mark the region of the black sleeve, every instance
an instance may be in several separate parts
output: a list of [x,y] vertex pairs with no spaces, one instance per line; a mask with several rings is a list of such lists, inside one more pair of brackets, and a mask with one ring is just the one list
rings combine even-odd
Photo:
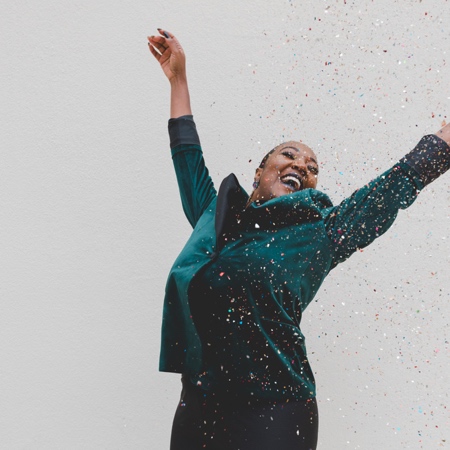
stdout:
[[172,158],[177,178],[183,209],[187,218],[192,226],[195,227],[200,217],[211,202],[216,196],[216,192],[211,178],[205,164],[201,147],[195,124],[192,115],[186,115],[175,119],[170,119],[168,123],[171,146]]
[[446,142],[435,135],[425,135],[419,142],[416,147],[401,159],[400,161],[406,164],[415,170],[420,176],[424,185],[428,185],[448,170],[450,169],[450,147]]

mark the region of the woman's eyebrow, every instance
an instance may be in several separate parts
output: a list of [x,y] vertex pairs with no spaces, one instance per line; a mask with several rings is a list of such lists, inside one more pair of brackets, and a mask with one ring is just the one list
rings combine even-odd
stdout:
[[298,152],[300,152],[300,149],[297,148],[292,146],[285,146],[287,147],[283,147],[283,149],[290,148],[296,150]]

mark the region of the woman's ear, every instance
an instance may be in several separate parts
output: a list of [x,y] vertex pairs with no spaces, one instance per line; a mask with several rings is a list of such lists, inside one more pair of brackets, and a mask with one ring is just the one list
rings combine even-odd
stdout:
[[255,174],[254,181],[258,183],[259,183],[260,179],[263,169],[259,167],[258,167],[255,172]]

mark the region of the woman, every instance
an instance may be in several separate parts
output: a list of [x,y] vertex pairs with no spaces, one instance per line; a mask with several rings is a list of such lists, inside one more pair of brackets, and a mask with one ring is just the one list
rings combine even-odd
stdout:
[[160,64],[171,85],[171,117],[169,124],[172,153],[184,210],[194,230],[185,247],[175,262],[168,279],[164,308],[160,370],[182,373],[183,390],[173,424],[171,449],[275,449],[316,449],[318,420],[314,380],[300,328],[302,312],[311,301],[328,272],[358,249],[366,246],[388,229],[399,211],[413,203],[419,191],[450,167],[450,124],[433,135],[425,136],[414,149],[391,168],[335,207],[326,195],[316,190],[318,171],[317,158],[310,148],[299,142],[285,142],[269,152],[256,170],[253,191],[249,198],[233,174],[224,179],[217,195],[205,165],[190,106],[183,49],[172,34],[159,29],[159,36],[148,37],[150,51]]

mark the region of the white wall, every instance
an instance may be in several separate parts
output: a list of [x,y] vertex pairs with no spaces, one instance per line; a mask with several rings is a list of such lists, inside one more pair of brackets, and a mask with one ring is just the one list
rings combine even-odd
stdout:
[[[386,168],[414,146],[423,134],[436,131],[450,112],[450,4],[447,0],[401,1],[308,0],[250,1],[77,1],[1,2],[0,27],[1,57],[0,262],[0,448],[11,449],[168,449],[171,422],[180,392],[179,376],[157,373],[161,313],[165,276],[190,231],[181,211],[168,148],[168,84],[148,51],[145,37],[163,26],[176,34],[186,49],[194,112],[210,170],[217,184],[232,170],[250,190],[255,163],[274,145],[288,139],[302,139],[316,150],[322,162],[321,186],[336,203]],[[321,424],[319,449],[434,449],[449,446],[449,428],[449,175],[429,186],[384,237],[332,273],[304,318],[304,330],[317,380]]]

